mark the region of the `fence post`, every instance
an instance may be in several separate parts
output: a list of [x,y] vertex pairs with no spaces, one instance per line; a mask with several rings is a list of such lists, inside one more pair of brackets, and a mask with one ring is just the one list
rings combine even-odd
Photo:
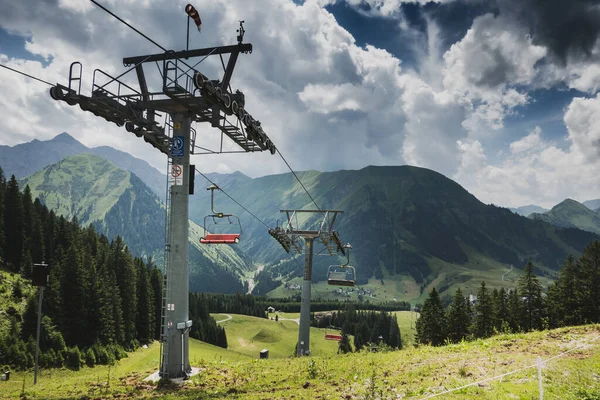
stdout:
[[538,356],[537,360],[538,372],[538,376],[539,390],[540,400],[543,400],[543,390],[542,371],[542,361],[540,356]]

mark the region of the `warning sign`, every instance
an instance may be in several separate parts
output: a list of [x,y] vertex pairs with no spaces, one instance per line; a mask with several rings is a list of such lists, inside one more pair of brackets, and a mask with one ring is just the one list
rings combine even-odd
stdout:
[[182,165],[173,164],[171,170],[171,176],[173,180],[173,185],[178,186],[184,185],[183,184],[183,169]]

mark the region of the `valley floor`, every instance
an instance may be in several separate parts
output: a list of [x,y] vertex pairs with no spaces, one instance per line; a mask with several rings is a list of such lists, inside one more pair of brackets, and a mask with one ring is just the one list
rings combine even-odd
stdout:
[[[429,346],[413,347],[396,352],[314,356],[309,358],[286,358],[261,360],[194,341],[189,354],[193,365],[202,371],[179,388],[159,389],[143,381],[157,367],[158,343],[147,349],[141,349],[112,367],[108,378],[108,367],[85,368],[80,371],[55,370],[43,371],[35,388],[32,384],[33,374],[14,373],[9,382],[0,382],[0,398],[18,398],[24,390],[25,398],[136,398],[205,399],[227,398],[238,399],[308,399],[409,398],[422,399],[434,397],[448,399],[538,399],[539,395],[537,360],[539,355],[544,362],[542,372],[544,399],[600,399],[600,325],[588,325],[527,334],[501,335],[489,339],[434,348]],[[466,385],[472,385],[463,389],[445,392]]]

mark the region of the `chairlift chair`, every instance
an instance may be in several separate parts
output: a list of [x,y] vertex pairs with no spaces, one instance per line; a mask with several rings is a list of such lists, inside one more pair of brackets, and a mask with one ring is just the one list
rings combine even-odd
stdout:
[[342,340],[342,335],[337,333],[327,333],[327,329],[334,329],[339,330],[339,328],[336,328],[332,326],[328,326],[330,327],[325,328],[325,340],[329,340],[340,341]]
[[350,249],[352,248],[350,244],[347,244],[344,246],[347,250],[347,262],[342,265],[330,265],[328,269],[327,276],[327,281],[328,285],[343,286],[349,286],[351,287],[355,286],[356,275],[355,268],[349,265]]
[[[211,212],[213,213],[204,217],[204,236],[200,238],[200,243],[205,244],[235,244],[239,243],[242,232],[242,229],[239,217],[233,214],[229,214],[219,213],[214,211],[214,190],[219,190],[221,189],[217,186],[213,184],[206,189],[211,191]],[[207,219],[212,218],[213,225],[218,225],[217,219],[227,218],[229,224],[237,224],[232,221],[232,217],[236,220],[239,227],[239,233],[208,233],[207,226]]]
[[353,266],[337,265],[331,265],[328,269],[328,276],[327,281],[328,285],[344,286],[348,286],[352,287],[355,286],[355,270]]

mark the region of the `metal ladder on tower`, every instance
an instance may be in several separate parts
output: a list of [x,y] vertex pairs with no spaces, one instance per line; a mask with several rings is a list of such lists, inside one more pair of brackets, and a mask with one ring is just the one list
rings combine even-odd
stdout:
[[[164,367],[168,361],[169,345],[165,345],[167,338],[166,332],[167,326],[167,314],[169,310],[170,296],[171,290],[168,279],[169,273],[168,263],[170,250],[170,233],[169,229],[170,225],[170,211],[171,192],[170,177],[172,165],[172,161],[169,157],[167,160],[167,180],[165,202],[165,245],[163,265],[162,295],[161,310],[160,352],[160,361],[159,370],[161,378],[168,378],[167,373]],[[167,135],[172,138],[171,124],[164,123],[168,130]]]

